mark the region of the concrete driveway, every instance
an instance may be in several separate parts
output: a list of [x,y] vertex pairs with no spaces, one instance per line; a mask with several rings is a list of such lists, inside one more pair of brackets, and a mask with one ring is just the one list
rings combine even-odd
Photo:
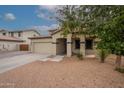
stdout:
[[43,59],[49,57],[47,56],[51,56],[47,54],[36,54],[28,52],[22,52],[19,51],[15,52],[10,52],[6,53],[8,52],[0,53],[0,73],[2,73],[15,68],[23,65],[26,64],[30,63],[39,59]]

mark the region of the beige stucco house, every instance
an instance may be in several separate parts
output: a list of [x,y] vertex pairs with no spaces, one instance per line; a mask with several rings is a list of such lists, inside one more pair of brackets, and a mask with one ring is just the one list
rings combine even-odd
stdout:
[[[37,31],[33,29],[21,30],[14,31],[10,31],[2,29],[0,31],[0,37],[4,37],[9,38],[7,40],[9,41],[3,41],[5,42],[1,41],[0,42],[0,46],[2,47],[6,46],[6,48],[6,49],[1,48],[1,51],[7,50],[11,50],[9,49],[7,49],[7,46],[16,47],[15,46],[15,44],[18,45],[19,44],[18,48],[19,46],[21,51],[22,49],[22,51],[25,50],[23,51],[27,50],[25,51],[30,51],[30,47],[31,41],[29,38],[30,37],[35,37],[40,36],[40,33]],[[14,42],[10,41],[12,40],[8,40],[11,38],[15,38],[21,40],[19,41],[24,41],[22,42],[16,42],[18,41]],[[17,49],[12,49],[14,50],[18,50],[19,48]],[[13,42],[14,44],[12,44]],[[11,47],[8,47],[9,48]]]
[[3,51],[19,51],[19,45],[24,42],[24,41],[14,37],[6,36],[0,36],[0,52]]
[[92,37],[86,36],[85,37],[82,35],[70,34],[65,37],[62,35],[62,31],[60,30],[53,30],[55,31],[50,31],[50,35],[48,36],[34,37],[30,38],[31,40],[31,51],[33,52],[46,54],[57,55],[63,55],[63,54],[68,56],[69,57],[73,55],[73,54],[82,53],[84,56],[89,55],[95,55],[96,48],[96,44],[98,40]]
[[2,29],[0,31],[0,36],[9,36],[18,38],[25,41],[24,43],[26,44],[30,44],[30,39],[27,38],[31,37],[35,37],[40,36],[40,34],[37,30],[33,29],[21,30],[13,31],[9,31]]

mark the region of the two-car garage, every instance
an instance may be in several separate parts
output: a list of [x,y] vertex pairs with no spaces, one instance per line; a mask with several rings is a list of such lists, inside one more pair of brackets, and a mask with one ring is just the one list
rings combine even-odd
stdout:
[[52,53],[52,50],[51,43],[45,42],[47,43],[41,42],[39,43],[34,43],[34,50],[33,51],[37,53],[50,54]]
[[[32,48],[31,48],[33,52],[37,53],[48,54],[52,54],[52,49],[53,51],[52,45],[52,41],[51,37],[40,37],[36,39],[34,39],[32,40],[31,45]],[[42,38],[42,39],[41,40],[41,38]]]

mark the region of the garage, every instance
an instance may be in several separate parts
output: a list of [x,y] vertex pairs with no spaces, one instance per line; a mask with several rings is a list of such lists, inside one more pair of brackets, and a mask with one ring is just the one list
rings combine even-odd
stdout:
[[34,52],[37,53],[47,54],[51,54],[52,52],[52,46],[50,42],[39,42],[41,43],[36,43],[32,44],[34,45]]
[[27,44],[20,44],[20,51],[29,51],[29,45]]
[[35,53],[48,54],[52,54],[53,50],[52,46],[53,48],[52,43],[52,39],[49,35],[49,37],[35,37],[31,38],[31,51],[33,51]]

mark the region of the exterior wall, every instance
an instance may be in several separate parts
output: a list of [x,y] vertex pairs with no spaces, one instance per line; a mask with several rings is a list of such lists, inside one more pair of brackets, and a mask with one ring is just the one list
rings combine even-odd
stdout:
[[15,51],[19,50],[19,44],[21,44],[17,42],[5,41],[0,41],[0,51]]
[[3,33],[6,33],[6,36],[9,36],[9,33],[6,31],[0,31],[0,36],[3,36]]
[[67,37],[67,56],[70,57],[72,56],[72,34],[69,34]]
[[40,36],[37,32],[33,31],[25,31],[23,32],[22,33],[21,37],[17,37],[19,38],[26,41],[25,43],[28,44],[32,43],[31,42],[31,40],[27,38],[32,37]]

